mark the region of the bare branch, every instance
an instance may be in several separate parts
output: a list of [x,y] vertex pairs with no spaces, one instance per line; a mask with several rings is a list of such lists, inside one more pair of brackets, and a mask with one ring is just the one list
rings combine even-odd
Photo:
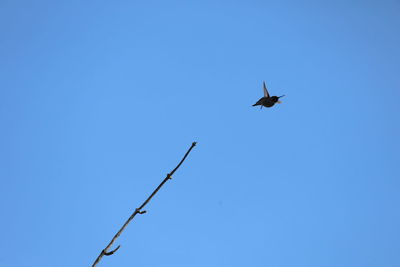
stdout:
[[133,219],[136,215],[137,214],[142,214],[146,213],[146,210],[142,210],[159,190],[168,180],[172,179],[172,176],[185,160],[186,158],[197,143],[193,142],[191,146],[177,166],[169,173],[167,175],[161,183],[143,203],[140,207],[135,209],[135,210],[123,225],[120,229],[114,236],[108,245],[101,252],[91,267],[95,267],[102,258],[104,255],[109,256],[115,253],[120,247],[120,244],[116,249],[109,251],[109,250],[116,240],[127,226]]
[[109,256],[115,253],[120,247],[120,245],[118,245],[118,247],[113,250],[109,252],[105,252],[103,249],[103,254],[107,256]]

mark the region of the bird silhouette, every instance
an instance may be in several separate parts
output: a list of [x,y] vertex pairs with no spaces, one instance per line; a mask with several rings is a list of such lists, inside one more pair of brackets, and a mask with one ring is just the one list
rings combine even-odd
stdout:
[[281,103],[281,101],[279,101],[279,98],[283,97],[286,95],[278,96],[270,96],[268,92],[267,87],[265,82],[263,82],[264,97],[260,98],[254,105],[251,106],[255,106],[260,105],[262,109],[263,105],[265,107],[271,107],[276,103]]

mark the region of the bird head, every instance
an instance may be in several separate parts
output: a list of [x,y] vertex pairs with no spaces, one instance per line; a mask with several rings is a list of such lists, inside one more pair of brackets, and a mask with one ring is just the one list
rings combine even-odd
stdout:
[[283,103],[278,99],[285,96],[286,95],[284,95],[277,97],[277,101],[276,102],[280,104],[281,103]]

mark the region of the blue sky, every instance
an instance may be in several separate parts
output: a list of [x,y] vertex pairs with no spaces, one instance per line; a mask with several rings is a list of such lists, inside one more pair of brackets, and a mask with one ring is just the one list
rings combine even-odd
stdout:
[[[400,217],[399,146],[400,31],[400,1],[92,1],[4,1],[0,1],[0,200],[2,237],[0,267],[50,266],[90,266],[121,225],[178,162],[193,140],[198,142],[190,157],[147,207],[148,213],[135,219],[117,241],[122,246],[114,256],[104,258],[98,266],[202,266],[339,267],[400,266]],[[263,110],[250,106],[262,97],[262,80],[267,81],[271,95],[286,94],[282,104]]]

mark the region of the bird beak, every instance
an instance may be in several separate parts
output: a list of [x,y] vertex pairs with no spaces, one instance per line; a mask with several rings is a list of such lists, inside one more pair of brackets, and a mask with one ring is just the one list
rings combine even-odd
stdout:
[[281,104],[282,102],[278,100],[277,103]]

